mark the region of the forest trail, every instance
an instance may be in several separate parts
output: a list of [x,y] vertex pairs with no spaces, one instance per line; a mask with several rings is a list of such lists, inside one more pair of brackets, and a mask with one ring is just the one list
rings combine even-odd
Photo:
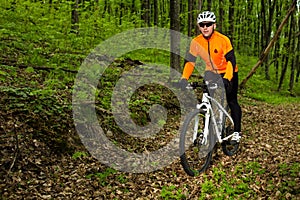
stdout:
[[[245,199],[262,199],[268,197],[272,199],[296,199],[300,197],[300,169],[299,165],[300,151],[300,109],[299,105],[271,105],[249,99],[244,99],[242,104],[243,116],[243,138],[240,150],[235,157],[226,157],[220,150],[214,155],[212,164],[205,174],[202,174],[198,177],[190,177],[185,174],[178,159],[169,165],[158,171],[140,174],[134,174],[117,171],[107,167],[88,155],[83,146],[78,143],[75,130],[72,124],[72,113],[67,113],[68,117],[64,116],[50,116],[24,110],[24,105],[36,100],[32,96],[24,102],[17,98],[13,98],[17,91],[1,91],[0,130],[0,149],[1,155],[0,166],[0,183],[1,199],[168,199],[180,198],[195,199],[202,197],[206,199],[214,199],[218,195],[224,198],[231,197]],[[65,132],[66,137],[60,137],[63,141],[55,141],[55,134]],[[66,144],[77,144],[70,149]],[[18,90],[18,95],[23,94]],[[55,142],[56,146],[51,144]]]

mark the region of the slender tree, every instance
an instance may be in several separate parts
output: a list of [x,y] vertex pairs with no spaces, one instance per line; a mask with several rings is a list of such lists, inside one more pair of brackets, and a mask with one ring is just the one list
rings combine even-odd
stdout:
[[300,60],[300,34],[299,30],[300,24],[300,17],[298,13],[298,20],[297,25],[295,29],[299,31],[295,34],[295,38],[297,38],[296,52],[295,50],[296,53],[297,51],[296,56],[295,62],[296,66],[296,71],[297,71],[296,75],[295,82],[298,83],[300,75],[300,68],[299,64]]
[[[296,55],[291,53],[292,55],[290,59],[292,59],[291,64],[291,72],[289,82],[289,90],[291,95],[293,95],[293,90],[295,79],[296,62],[297,60],[297,53],[296,54]],[[296,45],[297,40],[295,39],[293,39],[296,31],[295,28],[296,23],[295,18],[296,14],[295,14],[291,16],[291,44],[290,49],[291,47],[291,52],[298,52],[296,51],[297,49],[297,43]]]
[[228,15],[229,19],[228,17],[229,25],[229,32],[227,33],[230,38],[231,38],[231,39],[233,43],[234,37],[235,26],[234,24],[235,20],[234,22],[235,19],[234,14],[235,14],[234,12],[235,0],[230,0],[229,13]]
[[223,0],[219,0],[219,9],[218,24],[218,29],[221,33],[223,30],[223,19],[224,13]]
[[[271,37],[272,31],[272,25],[274,13],[275,8],[276,0],[268,0],[268,19],[264,19],[266,24],[265,23],[264,34],[265,32],[264,36],[263,41],[265,41],[264,47],[266,47]],[[269,63],[266,63],[264,67],[265,67],[265,78],[268,80],[270,80],[269,69]]]
[[79,10],[78,12],[79,6],[79,0],[75,0],[72,5],[71,18],[71,24],[72,24],[71,28],[71,32],[78,34],[79,34]]
[[201,11],[203,6],[203,0],[198,0],[198,10]]
[[[267,15],[265,7],[265,0],[261,0],[261,12],[259,13],[260,17],[261,27],[260,25],[261,30],[260,34],[261,48],[260,52],[264,52],[263,51],[266,47],[268,43],[267,26]],[[269,76],[269,71],[268,64],[264,63],[262,64],[265,69],[265,77],[268,81],[270,79]],[[266,60],[268,60],[268,57],[270,56],[267,56]]]
[[[171,37],[170,35],[171,43],[171,47],[170,63],[171,67],[178,71],[180,71],[181,67],[180,66],[180,39],[179,34],[175,34],[171,32]],[[180,0],[170,0],[170,29],[176,31],[180,32]]]
[[151,25],[150,14],[150,0],[142,0],[141,8],[142,12],[142,13],[141,17],[142,19],[145,23],[146,24],[149,26]]
[[[275,72],[275,76],[276,80],[278,80],[279,72],[279,66],[280,50],[280,44],[278,41],[275,45],[274,52],[274,62]],[[275,13],[276,11],[276,20],[275,18],[276,22],[275,23],[276,27],[279,27],[280,23],[280,4],[276,4]]]
[[212,10],[212,0],[208,0],[205,2],[207,2],[206,6],[206,10]]
[[157,26],[158,24],[158,9],[159,11],[157,0],[154,0],[153,3],[153,7],[154,13],[153,11],[154,14],[154,18],[153,16],[154,20],[154,26]]
[[290,59],[291,47],[290,49],[291,41],[292,31],[293,15],[292,15],[290,19],[290,23],[289,28],[286,32],[286,36],[287,40],[284,45],[284,46],[287,51],[283,57],[283,61],[285,61],[282,63],[283,65],[280,78],[279,80],[278,91],[281,89],[288,66]]
[[106,17],[105,16],[105,14],[107,10],[108,6],[108,2],[107,1],[109,0],[104,0],[104,6],[102,14],[102,18]]
[[[198,0],[197,10],[197,14],[199,14],[199,12],[201,12],[203,8],[203,0]],[[195,27],[195,32],[197,35],[201,32],[200,31],[196,25]]]
[[192,30],[194,26],[194,23],[195,25],[193,18],[194,20],[193,14],[195,14],[191,11],[193,11],[194,0],[188,0],[188,36],[191,37],[192,35]]

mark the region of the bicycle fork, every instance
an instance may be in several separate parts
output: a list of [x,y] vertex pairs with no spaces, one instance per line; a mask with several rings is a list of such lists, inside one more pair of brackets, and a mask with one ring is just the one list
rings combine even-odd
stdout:
[[[207,104],[202,103],[197,105],[197,109],[199,109],[201,113],[201,111],[205,111],[205,112],[199,114],[204,114],[205,116],[205,120],[203,130],[200,131],[203,133],[203,138],[201,142],[201,145],[207,145],[207,137],[209,133],[209,126],[210,114],[210,110]],[[200,119],[198,115],[195,118],[195,122],[193,134],[193,142],[195,145],[195,142],[197,139],[199,131],[199,121]],[[205,107],[204,109],[202,108]],[[201,110],[200,109],[201,107]]]

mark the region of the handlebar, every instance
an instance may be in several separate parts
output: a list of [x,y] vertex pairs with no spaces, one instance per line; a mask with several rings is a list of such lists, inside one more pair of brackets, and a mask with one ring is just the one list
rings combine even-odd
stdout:
[[190,89],[202,88],[202,90],[208,90],[206,89],[214,90],[218,88],[218,84],[216,83],[210,83],[208,82],[204,83],[193,82],[189,83],[187,87],[185,88]]

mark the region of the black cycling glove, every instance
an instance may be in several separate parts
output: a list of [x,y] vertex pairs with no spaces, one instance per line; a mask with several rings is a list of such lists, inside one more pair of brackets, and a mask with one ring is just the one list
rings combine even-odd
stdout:
[[188,83],[187,79],[183,78],[179,81],[179,87],[181,90],[185,90],[188,84]]

